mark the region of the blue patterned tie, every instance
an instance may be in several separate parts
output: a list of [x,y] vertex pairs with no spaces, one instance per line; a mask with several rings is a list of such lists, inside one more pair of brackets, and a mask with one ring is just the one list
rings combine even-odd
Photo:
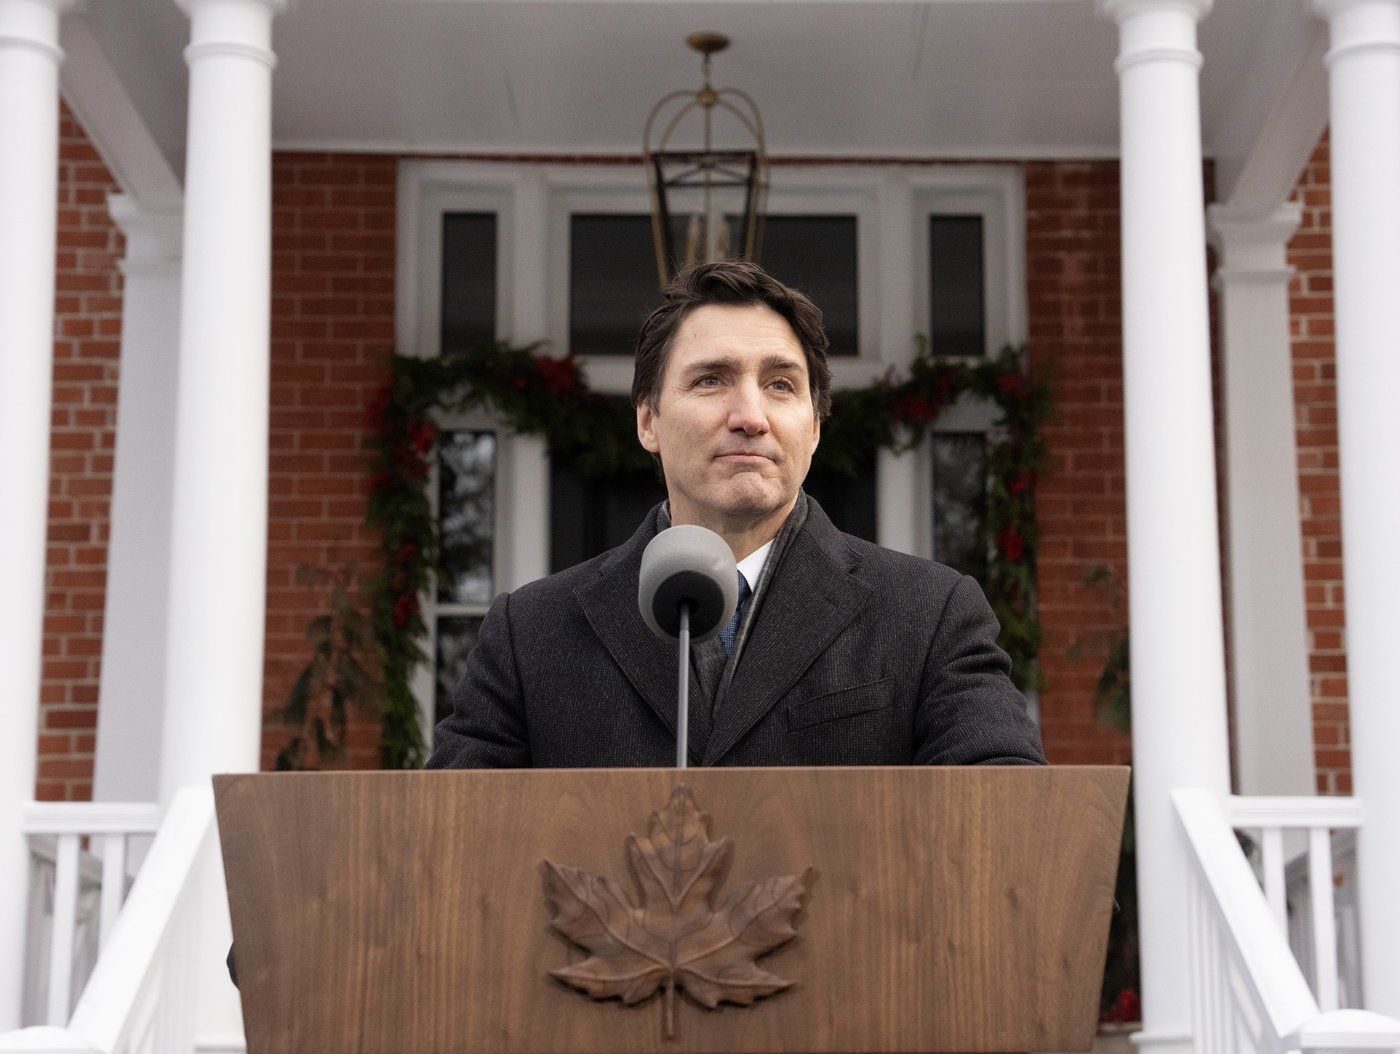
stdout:
[[751,590],[742,572],[736,572],[738,577],[738,598],[733,616],[719,634],[726,656],[731,654],[734,646],[735,640],[743,615],[746,602],[751,594]]

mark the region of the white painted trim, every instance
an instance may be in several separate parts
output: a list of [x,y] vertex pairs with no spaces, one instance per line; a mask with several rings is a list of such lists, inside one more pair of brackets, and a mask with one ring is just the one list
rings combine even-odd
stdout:
[[[836,163],[924,163],[934,165],[956,161],[1019,162],[1029,159],[1050,161],[1111,160],[1120,157],[1119,144],[1028,143],[994,147],[966,143],[932,144],[926,147],[891,147],[865,150],[833,148],[828,141],[809,145],[789,144],[770,156],[770,163],[780,167],[787,161],[831,160]],[[274,151],[349,152],[475,161],[508,159],[512,162],[532,163],[570,157],[640,159],[636,149],[620,149],[614,145],[591,146],[574,143],[509,143],[460,140],[408,141],[403,139],[290,137],[274,139]]]
[[1300,174],[1326,128],[1328,100],[1325,69],[1326,33],[1319,24],[1315,30],[1289,84],[1270,111],[1233,185],[1221,189],[1223,202],[1231,207],[1276,207],[1289,198]]
[[79,14],[62,19],[59,39],[67,58],[60,68],[60,92],[124,193],[151,207],[178,207],[182,197],[182,184],[104,53],[86,20]]
[[1005,344],[1022,345],[1028,337],[1028,312],[1026,297],[1025,250],[1026,234],[1024,173],[1019,166],[960,166],[910,171],[909,179],[914,191],[914,207],[921,222],[915,223],[918,271],[922,279],[916,286],[916,319],[929,318],[927,270],[928,244],[927,214],[983,216],[984,284],[987,318],[986,353],[994,356]]
[[1356,1009],[1342,1009],[1323,1014],[1296,1031],[1283,1038],[1284,1049],[1305,1051],[1352,1050],[1400,1050],[1400,1022],[1380,1014]]
[[1362,803],[1358,798],[1334,796],[1298,797],[1231,796],[1226,800],[1225,808],[1231,826],[1236,828],[1291,827],[1307,828],[1322,827],[1334,829],[1360,827],[1364,817]]
[[154,803],[107,802],[35,802],[28,805],[23,812],[21,830],[27,835],[100,834],[149,834],[157,831],[160,819],[160,808]]

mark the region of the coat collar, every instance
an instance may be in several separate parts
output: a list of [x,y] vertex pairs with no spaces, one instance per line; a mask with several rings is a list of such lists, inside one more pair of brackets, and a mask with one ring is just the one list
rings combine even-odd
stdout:
[[[575,590],[575,595],[595,633],[629,681],[655,713],[673,738],[676,734],[676,675],[678,659],[677,642],[659,638],[646,627],[639,612],[637,591],[641,558],[646,546],[658,532],[658,518],[662,507],[658,505],[649,513],[632,537],[606,557],[596,577]],[[690,676],[688,753],[691,764],[700,765],[710,723],[710,709],[692,668]]]
[[[712,728],[709,710],[692,668],[690,688],[689,755],[693,764],[712,765],[723,759],[783,696],[868,602],[872,590],[851,575],[860,561],[817,503],[809,498],[808,519],[792,540],[771,583],[739,665]],[[611,656],[671,734],[675,735],[677,644],[652,635],[643,622],[637,606],[637,585],[642,553],[658,530],[659,506],[653,509],[630,539],[604,560],[597,577],[574,591],[588,621]]]
[[701,764],[716,765],[759,723],[869,601],[872,589],[851,575],[860,562],[843,535],[832,524],[818,504],[809,498],[807,520],[792,538],[769,585],[741,659],[716,714]]

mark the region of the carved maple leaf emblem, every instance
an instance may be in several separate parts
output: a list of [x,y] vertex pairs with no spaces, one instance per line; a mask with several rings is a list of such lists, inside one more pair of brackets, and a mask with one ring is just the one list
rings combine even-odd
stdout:
[[652,813],[647,837],[627,836],[626,851],[639,894],[635,899],[610,879],[546,861],[542,866],[552,911],[551,925],[592,954],[585,961],[550,971],[554,977],[598,999],[617,997],[632,1006],[663,990],[666,1038],[675,1036],[675,993],[677,986],[710,1010],[723,1001],[746,1006],[793,984],[758,967],[754,960],[796,936],[792,918],[801,906],[812,871],[754,881],[743,893],[715,901],[733,847],[728,838],[710,841],[708,816],[700,813],[688,789],[677,787],[664,811]]

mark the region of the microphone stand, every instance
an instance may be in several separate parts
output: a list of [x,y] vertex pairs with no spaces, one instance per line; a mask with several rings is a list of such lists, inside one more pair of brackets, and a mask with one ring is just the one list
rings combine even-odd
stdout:
[[677,731],[677,755],[676,768],[683,770],[687,767],[688,739],[688,697],[690,634],[690,604],[683,601],[679,606],[678,692]]

